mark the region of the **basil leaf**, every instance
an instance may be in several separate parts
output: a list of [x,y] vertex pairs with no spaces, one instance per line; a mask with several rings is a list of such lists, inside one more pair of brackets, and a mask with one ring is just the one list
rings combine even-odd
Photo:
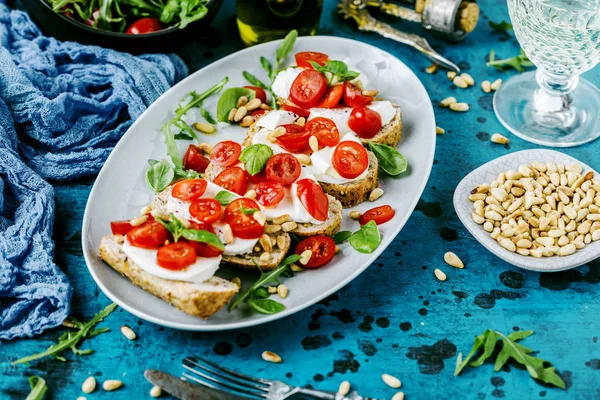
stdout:
[[258,209],[256,208],[248,208],[241,206],[240,208],[240,212],[243,214],[247,215],[251,215],[258,211]]
[[269,87],[253,75],[246,71],[243,71],[243,75],[246,80],[252,85],[260,87],[264,89],[269,90]]
[[183,229],[182,234],[183,237],[188,240],[205,243],[209,244],[221,250],[224,250],[224,246],[220,239],[217,235],[207,231],[203,230],[187,229]]
[[175,242],[177,242],[182,235],[183,231],[185,228],[179,219],[177,219],[175,215],[172,213],[170,213],[171,219],[167,221],[157,218],[155,220],[164,226],[173,236]]
[[349,241],[350,245],[356,250],[362,253],[372,253],[379,245],[381,241],[381,236],[375,221],[371,220],[366,224],[361,227],[358,231],[354,233],[350,236]]
[[270,293],[268,292],[267,288],[263,287],[259,287],[254,291],[253,296],[257,298],[262,298],[262,299],[270,297]]
[[298,35],[298,32],[295,30],[291,30],[286,36],[280,46],[276,51],[276,58],[278,65],[292,50]]
[[388,145],[375,143],[369,140],[368,144],[370,149],[376,156],[379,162],[379,167],[390,175],[395,176],[400,174],[406,171],[408,166],[407,161],[404,156],[395,149],[395,148]]
[[165,160],[161,160],[151,165],[148,169],[146,173],[146,182],[151,189],[156,193],[160,192],[163,190],[173,181],[175,173],[171,165]]
[[239,160],[243,162],[245,166],[245,170],[251,175],[255,175],[262,171],[265,167],[268,160],[273,155],[273,151],[269,146],[262,144],[255,144],[245,148],[240,155]]
[[322,66],[313,61],[309,61],[313,68],[324,75],[326,77],[327,81],[330,86],[343,82],[352,80],[358,77],[359,73],[355,71],[349,71],[347,66],[344,62],[337,60],[330,60],[323,66]]
[[222,122],[229,122],[228,119],[229,112],[236,107],[238,100],[241,96],[246,96],[249,100],[254,99],[256,93],[252,90],[247,88],[229,88],[223,92],[218,101],[217,108],[217,119]]
[[333,239],[336,244],[341,244],[348,240],[352,233],[351,231],[340,231],[338,232],[332,236]]
[[224,190],[223,190],[219,192],[218,192],[215,198],[221,205],[225,206],[232,202],[234,200],[240,196],[238,196],[228,191]]
[[248,302],[254,309],[260,313],[265,314],[273,314],[278,313],[284,310],[285,306],[278,302],[271,299],[253,299]]

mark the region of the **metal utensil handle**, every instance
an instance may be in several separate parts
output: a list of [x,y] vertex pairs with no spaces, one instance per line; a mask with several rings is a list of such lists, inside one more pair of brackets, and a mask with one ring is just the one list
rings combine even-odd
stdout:
[[380,6],[380,10],[387,14],[412,22],[421,23],[422,21],[422,16],[418,13],[412,9],[392,3],[382,2]]

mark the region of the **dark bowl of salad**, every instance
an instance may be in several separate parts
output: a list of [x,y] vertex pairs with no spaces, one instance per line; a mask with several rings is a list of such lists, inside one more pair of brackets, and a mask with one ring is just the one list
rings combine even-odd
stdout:
[[32,18],[45,33],[63,41],[75,41],[81,43],[102,46],[136,54],[145,53],[172,52],[194,39],[208,28],[222,4],[222,0],[24,0],[23,4]]

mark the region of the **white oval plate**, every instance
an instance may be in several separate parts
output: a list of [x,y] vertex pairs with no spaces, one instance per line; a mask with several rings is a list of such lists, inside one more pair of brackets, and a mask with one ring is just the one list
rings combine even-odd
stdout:
[[594,171],[595,177],[598,177],[598,173],[582,162],[563,153],[551,150],[539,149],[515,152],[496,159],[485,164],[468,174],[459,184],[454,193],[454,207],[459,218],[472,235],[486,248],[500,258],[511,264],[524,269],[542,272],[555,272],[574,268],[600,257],[600,242],[593,242],[569,256],[563,257],[558,256],[538,258],[513,253],[505,249],[484,230],[482,226],[474,222],[471,216],[474,207],[468,197],[472,189],[483,183],[490,183],[495,180],[499,173],[517,169],[521,165],[528,165],[532,162],[546,162],[551,161],[562,165],[578,164],[582,166],[584,172]]
[[[123,308],[142,319],[174,328],[202,331],[213,331],[251,326],[282,318],[310,306],[344,286],[365,270],[390,243],[399,232],[413,211],[427,182],[432,166],[436,138],[434,113],[428,94],[419,80],[407,66],[390,54],[367,44],[348,39],[321,36],[299,38],[292,53],[312,50],[326,53],[333,59],[346,59],[369,78],[369,87],[378,89],[382,97],[400,104],[403,114],[404,133],[398,148],[408,158],[409,170],[396,179],[388,178],[380,182],[386,194],[375,203],[366,202],[356,209],[364,211],[376,205],[391,204],[396,211],[395,218],[381,227],[382,243],[373,254],[360,254],[345,244],[342,248],[342,254],[324,268],[297,274],[294,278],[286,280],[290,295],[283,302],[287,308],[282,312],[272,315],[245,312],[241,308],[232,313],[224,309],[205,321],[186,314],[132,284],[99,259],[98,250],[101,237],[110,234],[109,221],[136,217],[141,207],[149,203],[153,195],[144,180],[148,159],[166,158],[166,148],[158,128],[170,118],[179,102],[191,91],[203,92],[226,76],[230,77],[229,87],[246,85],[241,72],[246,70],[267,82],[266,74],[260,67],[260,55],[272,60],[279,42],[273,42],[246,49],[224,58],[198,71],[175,86],[153,103],[131,127],[119,142],[104,165],[91,191],[84,217],[82,231],[82,246],[88,268],[95,281],[105,294]],[[213,143],[229,138],[242,142],[245,131],[242,127],[228,127],[211,136],[201,138]],[[358,223],[349,219],[345,209],[342,230],[357,230]],[[217,95],[206,100],[204,106],[215,116]],[[246,288],[256,276],[235,270],[235,275],[241,276]],[[217,275],[231,277],[224,268]],[[180,145],[182,153],[189,143],[183,141]]]

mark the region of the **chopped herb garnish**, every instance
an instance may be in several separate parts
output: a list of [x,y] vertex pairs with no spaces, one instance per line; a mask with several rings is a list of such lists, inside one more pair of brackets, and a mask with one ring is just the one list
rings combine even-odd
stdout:
[[533,67],[534,65],[528,58],[525,54],[521,48],[519,55],[508,59],[496,60],[495,51],[492,49],[489,55],[489,60],[486,65],[488,66],[492,66],[500,70],[504,70],[508,69],[513,68],[520,72],[524,72],[524,68]]

